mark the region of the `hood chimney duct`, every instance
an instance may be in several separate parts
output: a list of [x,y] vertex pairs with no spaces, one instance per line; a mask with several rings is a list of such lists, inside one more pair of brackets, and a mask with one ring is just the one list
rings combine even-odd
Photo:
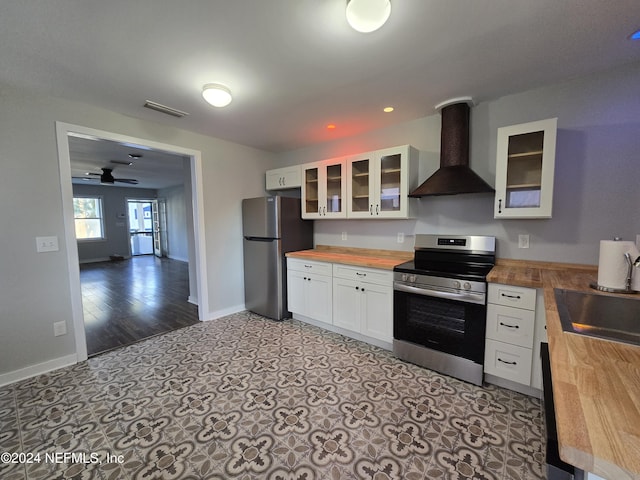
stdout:
[[441,108],[441,137],[440,168],[429,178],[408,195],[411,197],[416,197],[470,193],[494,192],[493,188],[469,168],[469,130],[470,106],[471,98],[465,97],[451,100],[440,104],[435,109]]

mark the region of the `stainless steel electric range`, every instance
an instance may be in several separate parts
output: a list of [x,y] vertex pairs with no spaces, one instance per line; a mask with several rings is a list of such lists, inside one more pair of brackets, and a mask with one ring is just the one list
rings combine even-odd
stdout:
[[478,385],[482,385],[486,320],[486,276],[495,264],[495,236],[427,235],[418,234],[415,241],[414,260],[394,267],[394,331],[393,350],[397,357],[408,361]]

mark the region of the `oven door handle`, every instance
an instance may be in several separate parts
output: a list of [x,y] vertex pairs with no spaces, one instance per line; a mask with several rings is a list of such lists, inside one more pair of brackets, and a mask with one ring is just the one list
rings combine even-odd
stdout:
[[442,298],[464,302],[485,305],[485,294],[469,292],[460,293],[448,292],[439,290],[435,290],[422,287],[416,287],[397,282],[394,282],[394,290],[425,296]]

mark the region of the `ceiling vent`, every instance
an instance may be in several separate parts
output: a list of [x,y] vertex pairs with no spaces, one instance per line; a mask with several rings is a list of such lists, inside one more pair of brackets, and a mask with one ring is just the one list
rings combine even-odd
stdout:
[[183,111],[172,108],[158,103],[147,100],[144,105],[144,107],[153,110],[172,116],[180,118],[189,115],[188,113]]

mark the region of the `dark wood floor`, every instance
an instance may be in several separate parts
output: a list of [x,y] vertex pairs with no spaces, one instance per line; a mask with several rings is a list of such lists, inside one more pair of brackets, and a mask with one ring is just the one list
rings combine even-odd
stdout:
[[189,289],[188,263],[146,254],[122,261],[81,264],[80,271],[84,317],[88,355],[91,356],[126,345],[131,344],[148,337],[187,326],[198,322],[197,306],[188,303]]

